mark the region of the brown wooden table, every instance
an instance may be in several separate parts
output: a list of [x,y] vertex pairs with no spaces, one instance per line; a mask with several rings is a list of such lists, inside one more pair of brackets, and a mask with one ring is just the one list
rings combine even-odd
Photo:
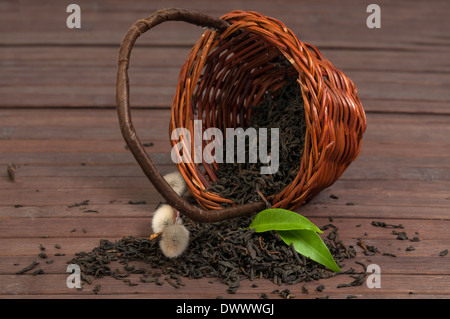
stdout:
[[[0,178],[0,298],[216,298],[257,298],[264,292],[271,298],[280,298],[270,292],[287,288],[298,298],[328,297],[333,298],[448,298],[450,294],[450,255],[440,256],[441,252],[450,248],[450,49],[450,6],[447,1],[377,1],[381,8],[381,29],[369,29],[366,25],[368,1],[348,0],[338,2],[328,1],[218,1],[212,6],[209,1],[77,1],[81,8],[81,29],[68,29],[66,25],[66,4],[60,1],[7,1],[0,3],[0,166],[3,172]],[[243,281],[236,294],[226,294],[226,287],[217,280],[183,280],[186,286],[176,289],[170,285],[140,284],[132,287],[112,278],[96,279],[80,291],[66,287],[67,262],[76,252],[92,250],[102,238],[117,240],[124,236],[148,237],[153,211],[162,198],[148,181],[127,149],[120,133],[115,108],[115,81],[118,49],[122,37],[134,21],[164,7],[181,7],[219,16],[235,9],[254,10],[281,20],[303,40],[315,44],[328,59],[347,74],[356,84],[367,115],[368,124],[360,156],[336,183],[297,211],[320,226],[329,223],[331,217],[345,243],[356,247],[359,256],[347,262],[345,268],[362,269],[355,261],[377,264],[381,270],[381,288],[370,288],[365,284],[355,287],[337,288],[338,284],[352,280],[342,276],[300,284],[278,286],[267,280]],[[162,24],[140,39],[133,53],[130,71],[131,101],[136,128],[143,142],[154,142],[147,150],[164,174],[176,169],[170,158],[168,123],[179,70],[191,47],[203,32],[200,28],[176,22]],[[421,241],[397,240],[392,230],[371,225],[372,220],[402,225],[409,238],[418,237]],[[15,273],[35,260],[44,273],[33,276],[32,271],[19,275]],[[362,247],[356,245],[357,237],[380,251],[373,256],[364,256]],[[8,163],[16,164],[15,182],[7,174]],[[46,248],[48,259],[39,259],[40,245]],[[146,200],[146,205],[130,205],[129,200]],[[97,284],[102,285],[97,295],[91,294]],[[326,288],[321,292],[314,290],[320,283]],[[308,287],[309,294],[301,293],[304,284]],[[83,201],[89,205],[72,206]]]

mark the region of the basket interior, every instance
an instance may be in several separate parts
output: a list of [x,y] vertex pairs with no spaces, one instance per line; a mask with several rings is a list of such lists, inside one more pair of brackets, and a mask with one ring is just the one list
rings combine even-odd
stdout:
[[285,83],[286,76],[294,76],[298,72],[287,61],[278,49],[269,44],[265,39],[258,35],[247,31],[243,31],[234,37],[221,40],[215,48],[211,51],[206,59],[204,67],[197,86],[193,94],[192,108],[197,111],[198,118],[203,120],[207,128],[216,127],[223,131],[227,128],[243,127],[247,125],[251,112],[250,106],[257,106],[264,97],[265,93],[269,91],[276,93]]
[[[286,83],[286,78],[299,75],[295,69],[280,52],[279,49],[270,44],[262,36],[246,31],[242,31],[234,37],[221,40],[211,51],[206,59],[200,78],[193,94],[192,107],[196,118],[202,120],[204,130],[211,127],[219,128],[225,134],[226,128],[247,127],[252,113],[253,107],[259,105],[266,97],[269,91],[274,96]],[[206,169],[206,175],[214,182],[216,177],[212,173],[217,167],[214,162],[211,170]],[[204,141],[202,149],[208,142]],[[204,166],[210,165],[203,162]]]

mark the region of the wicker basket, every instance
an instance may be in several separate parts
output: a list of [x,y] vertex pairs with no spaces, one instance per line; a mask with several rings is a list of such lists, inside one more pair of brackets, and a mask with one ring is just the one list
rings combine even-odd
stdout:
[[217,167],[215,163],[209,164],[181,163],[177,165],[186,182],[191,193],[203,209],[190,204],[176,194],[165,181],[154,165],[136,136],[131,120],[127,71],[132,48],[138,36],[165,21],[183,21],[209,28],[192,49],[180,73],[177,90],[173,101],[169,132],[178,127],[189,128],[193,137],[193,123],[197,118],[203,121],[203,131],[212,126],[224,130],[228,127],[234,128],[246,125],[251,115],[250,106],[259,104],[268,90],[275,92],[285,84],[286,71],[280,69],[276,62],[282,55],[290,62],[288,74],[296,77],[302,92],[307,126],[303,154],[297,176],[283,191],[270,197],[272,207],[295,209],[336,181],[359,153],[366,122],[365,114],[357,94],[357,90],[353,82],[337,69],[311,44],[303,43],[281,22],[254,12],[234,11],[218,19],[200,13],[178,9],[164,9],[156,12],[147,18],[136,22],[124,38],[119,55],[119,63],[117,83],[117,107],[122,133],[130,149],[141,167],[154,186],[169,203],[189,218],[202,222],[211,222],[254,213],[266,208],[266,203],[262,202],[239,205],[224,209],[221,204],[231,201],[205,190],[216,179],[214,171]]

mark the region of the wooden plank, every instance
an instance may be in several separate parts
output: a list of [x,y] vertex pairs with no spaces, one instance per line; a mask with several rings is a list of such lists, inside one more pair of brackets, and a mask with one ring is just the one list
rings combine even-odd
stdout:
[[[382,9],[382,29],[367,29],[366,22],[368,15],[366,10],[369,3],[355,0],[346,0],[334,5],[325,2],[311,3],[306,6],[295,5],[288,0],[279,2],[275,7],[271,1],[234,1],[218,2],[212,9],[208,2],[199,0],[189,3],[178,1],[173,2],[159,1],[149,4],[141,1],[129,6],[108,2],[97,2],[93,4],[86,0],[80,0],[79,4],[83,11],[81,29],[71,30],[66,27],[65,20],[67,16],[65,3],[50,1],[40,2],[39,5],[29,1],[9,5],[5,10],[1,11],[1,35],[3,44],[71,44],[75,43],[102,44],[118,43],[133,22],[150,14],[158,9],[166,7],[179,7],[196,10],[201,10],[210,15],[219,16],[236,9],[251,10],[280,19],[300,37],[307,41],[315,40],[328,45],[339,46],[374,47],[415,47],[429,45],[440,46],[449,44],[448,38],[442,37],[442,30],[448,29],[447,17],[449,10],[446,1],[417,1],[412,5],[406,1],[382,1],[378,3]],[[172,22],[161,25],[148,37],[143,37],[142,42],[162,44],[192,44],[202,32],[189,25]],[[14,23],[19,20],[24,21],[20,24]],[[412,14],[416,19],[409,19]],[[43,21],[38,24],[34,21]]]
[[[46,274],[66,274],[68,263],[71,259],[75,257],[75,253],[83,251],[90,251],[95,247],[97,247],[100,239],[68,239],[62,238],[60,239],[51,239],[51,244],[47,245],[35,239],[31,244],[29,239],[23,239],[19,241],[10,240],[10,242],[17,252],[14,256],[6,255],[0,257],[0,275],[13,275],[18,271],[29,265],[34,261],[40,262],[36,269],[42,268]],[[363,270],[362,266],[356,262],[366,265],[375,264],[380,266],[382,274],[392,274],[403,275],[407,274],[422,275],[449,275],[449,265],[450,261],[446,258],[437,258],[429,252],[431,256],[419,256],[415,251],[399,255],[397,250],[391,249],[397,253],[397,257],[384,256],[380,253],[373,256],[364,256],[361,249],[357,249],[357,256],[349,260],[344,260],[342,269],[343,271],[353,268],[357,273]],[[143,262],[135,261],[131,261],[129,265],[133,265],[137,268],[141,267],[145,269],[151,270],[150,266]],[[46,249],[47,258],[44,259],[37,256],[37,253],[42,253],[39,249],[39,244],[42,244]],[[53,248],[54,242],[68,244],[60,244],[62,248],[57,250]],[[123,266],[114,262],[110,264],[115,268],[121,269]],[[19,244],[23,244],[26,247],[15,247]],[[428,241],[427,243],[428,247],[433,242]],[[79,245],[71,245],[70,242],[74,242]],[[381,248],[384,253],[385,251],[384,247],[376,246]],[[55,254],[60,254],[60,256],[55,256]],[[51,260],[51,264],[46,262]]]
[[[0,107],[115,107],[115,84],[98,83],[93,86],[89,83],[75,84],[64,86],[60,84],[43,85],[37,80],[29,85],[11,86],[4,86],[0,88],[0,92],[4,97],[1,103]],[[359,96],[363,103],[364,109],[369,112],[409,112],[450,114],[448,104],[450,97],[444,82],[438,86],[422,84],[405,84],[393,82],[382,83],[378,82],[366,82],[360,81],[356,83],[359,89]],[[175,81],[176,77],[170,80],[173,84],[169,86],[161,86],[155,82],[149,82],[138,85],[131,84],[131,101],[133,107],[161,107],[170,108],[176,89]],[[109,82],[113,77],[105,78],[105,82]],[[63,78],[62,83],[71,81]],[[148,80],[158,75],[154,73]]]
[[[90,73],[102,72],[98,76],[107,76],[106,83],[115,83],[116,78],[118,53],[120,47],[105,47],[85,46],[63,47],[49,47],[45,46],[41,47],[0,47],[1,54],[4,59],[1,62],[5,68],[2,72],[8,72],[17,71],[26,72],[28,69],[28,77],[33,76],[33,67],[35,72],[46,70],[69,78],[70,74],[63,74],[64,71],[78,69],[83,72],[76,74],[80,78],[88,80]],[[181,47],[137,47],[133,49],[130,64],[130,77],[137,75],[141,72],[144,74],[167,72],[177,76],[189,53],[191,46]],[[176,81],[178,77],[173,78]]]
[[[402,160],[405,167],[413,165],[424,167],[437,168],[448,167],[447,163],[442,160],[449,155],[447,149],[440,144],[435,143],[429,144],[424,143],[412,144],[400,144],[398,141],[391,144],[383,144],[375,142],[373,138],[370,140],[364,140],[362,150],[358,159],[358,166],[363,167],[369,163],[374,166],[374,162],[382,160],[389,161],[399,167],[398,163],[401,156],[408,155],[412,159]],[[82,152],[95,153],[128,153],[125,144],[122,140],[85,139],[81,140],[73,139],[62,140],[56,139],[28,139],[21,139],[0,140],[0,147],[7,150],[12,153],[31,153],[41,152],[66,153],[78,153]],[[171,162],[170,154],[172,146],[168,137],[164,138],[151,138],[147,137],[142,143],[152,146],[145,146],[146,151],[151,154],[159,154],[166,157],[167,161]]]
[[[382,194],[371,199],[370,195],[358,196],[341,192],[333,186],[329,189],[325,190],[310,202],[296,210],[303,215],[309,216],[336,217],[359,217],[376,219],[381,218],[405,218],[428,219],[449,219],[448,196],[444,193],[435,199],[437,204],[425,206],[428,201],[422,200],[428,196],[412,193],[412,197],[418,196],[418,200],[412,200],[398,195],[394,196]],[[160,197],[143,195],[132,197],[122,188],[106,190],[104,196],[89,197],[78,192],[65,200],[52,198],[37,200],[38,194],[29,199],[23,197],[27,195],[15,195],[13,199],[2,203],[0,215],[9,217],[22,216],[46,217],[51,216],[76,216],[85,218],[97,214],[87,214],[85,210],[92,210],[105,217],[119,217],[123,215],[131,217],[139,217],[148,216],[148,212],[152,212],[158,203],[164,200]],[[128,185],[132,189],[140,187],[144,188],[149,192],[154,191],[147,179],[143,177],[136,182]],[[68,206],[81,202],[90,198],[89,207],[69,210]],[[128,204],[128,200],[144,200],[149,204],[136,207]],[[21,194],[41,193],[41,188],[21,190]],[[330,194],[339,194],[339,200],[330,200]],[[53,190],[46,190],[43,194],[54,194]],[[115,192],[120,198],[109,195]],[[22,207],[14,207],[19,204]]]
[[[353,200],[349,206],[345,201],[333,202],[329,200],[325,200],[320,203],[308,203],[300,207],[297,212],[310,218],[316,217],[331,218],[363,218],[370,221],[387,220],[395,220],[391,222],[396,224],[398,219],[433,219],[438,220],[449,219],[449,210],[447,206],[440,206],[428,207],[409,205],[404,205],[400,206],[377,204],[365,204],[363,201]],[[28,217],[32,218],[51,217],[69,217],[88,218],[92,217],[113,218],[125,216],[132,218],[136,217],[143,218],[149,218],[150,214],[153,213],[160,201],[150,202],[148,200],[146,205],[131,205],[126,201],[111,200],[112,203],[101,204],[93,202],[86,207],[82,207],[74,209],[67,208],[75,203],[69,202],[57,205],[36,206],[32,204],[19,207],[14,206],[19,204],[9,205],[2,205],[0,208],[0,217]]]
[[[51,152],[46,153],[30,152],[18,152],[3,155],[0,163],[5,169],[9,162],[19,165],[16,171],[17,181],[26,185],[27,181],[34,177],[43,176],[59,176],[63,177],[86,176],[108,177],[143,176],[133,156],[128,152],[88,152],[84,153],[78,152],[69,153]],[[426,181],[432,182],[441,180],[448,181],[448,165],[444,162],[445,156],[431,156],[402,158],[393,156],[381,156],[373,157],[361,155],[341,177],[348,180],[369,179],[388,182],[400,177],[405,180]],[[170,154],[166,153],[150,153],[150,157],[155,164],[162,168],[162,165],[171,163]],[[175,170],[175,166],[171,166],[169,170]],[[5,182],[9,182],[6,178]]]
[[[118,123],[116,110],[112,109],[103,109],[99,110],[93,109],[24,109],[5,108],[7,109],[0,109],[0,113],[2,120],[2,124],[6,127],[38,127],[42,130],[49,127],[71,127],[82,128],[94,126],[111,128],[113,134],[117,134],[117,127]],[[450,120],[447,116],[436,115],[412,114],[381,114],[371,113],[367,115],[368,122],[367,133],[371,132],[372,128],[376,131],[378,125],[388,125],[392,127],[406,125],[412,126],[416,130],[420,132],[425,132],[436,125],[441,130],[445,130]],[[159,110],[152,109],[148,110],[132,110],[133,122],[145,129],[148,125],[168,128],[168,122],[170,118],[170,110]],[[162,132],[162,137],[167,133]],[[4,136],[10,138],[13,136]]]
[[[73,217],[27,218],[12,218],[2,217],[2,223],[0,226],[0,238],[6,239],[15,237],[24,238],[39,238],[43,236],[48,236],[52,238],[70,238],[97,237],[115,238],[125,236],[147,237],[152,233],[150,224],[151,222],[152,211],[147,210],[149,214],[149,218],[135,217],[128,217],[124,216],[115,218],[103,218],[96,214],[86,215],[86,218]],[[392,235],[392,230],[371,226],[367,219],[355,218],[335,218],[333,224],[340,228],[340,238],[349,238],[382,239],[387,237],[395,241],[396,236]],[[450,235],[447,231],[450,224],[450,220],[402,219],[390,222],[402,224],[410,238],[414,237],[416,231],[420,233],[420,237],[424,240],[449,240]],[[314,224],[323,225],[330,223],[328,218],[320,217],[308,216]],[[365,224],[369,229],[356,226]],[[437,249],[437,254],[441,251]]]
[[[1,74],[7,74],[11,76],[17,72],[19,79],[32,79],[45,72],[49,72],[59,78],[68,82],[72,76],[76,75],[88,82],[101,78],[103,84],[114,83],[116,79],[118,47],[97,47],[85,46],[63,47],[15,47],[0,47],[0,53],[3,58],[0,62],[2,67]],[[390,78],[407,78],[408,82],[420,82],[423,76],[425,83],[435,81],[430,79],[444,78],[446,74],[450,72],[450,67],[442,62],[448,54],[448,50],[439,49],[423,52],[411,51],[381,50],[383,51],[371,50],[361,51],[342,48],[332,49],[318,47],[322,54],[336,66],[355,80],[377,78],[388,82]],[[135,79],[144,80],[145,74],[152,79],[153,74],[168,74],[161,80],[176,84],[181,66],[184,64],[192,46],[180,47],[137,47],[132,52],[129,74],[131,80]],[[44,83],[52,83],[52,77],[43,79]],[[3,79],[7,83],[13,83],[18,80],[11,80]],[[70,72],[75,70],[75,74]],[[413,73],[408,77],[408,73]]]
[[[85,109],[81,110],[70,109],[58,110],[34,110],[0,109],[0,116],[2,123],[0,134],[0,139],[57,139],[122,140],[116,113],[114,109],[102,110]],[[367,129],[363,138],[363,150],[365,141],[371,142],[370,146],[381,142],[390,145],[398,143],[423,146],[428,144],[432,147],[448,144],[450,133],[450,117],[441,115],[367,114]],[[170,119],[170,110],[159,110],[155,112],[148,110],[132,110],[133,121],[139,136],[143,139],[160,138],[169,140],[168,124]]]
[[[78,184],[77,180],[87,180],[86,177],[91,177],[91,183],[101,182],[101,178],[111,180],[114,184],[114,180],[133,180],[130,182],[140,184],[142,179],[145,178],[141,169],[137,163],[133,163],[121,165],[115,165],[111,163],[108,165],[95,165],[91,164],[81,165],[70,164],[64,165],[58,164],[57,169],[51,165],[33,163],[28,165],[20,166],[16,170],[18,181],[19,182],[21,178],[24,183],[19,185],[19,183],[13,185],[10,181],[4,180],[1,182],[2,188],[21,188],[26,184],[31,188],[39,182],[44,182],[44,185],[49,185],[44,180],[59,183],[58,180],[66,179]],[[162,174],[176,170],[175,164],[165,162],[157,166]],[[163,159],[167,159],[166,155]]]
[[[338,188],[329,188],[321,192],[318,196],[311,200],[311,203],[322,204],[328,203],[329,201],[326,197],[332,194],[339,197],[343,203],[364,203],[364,205],[385,206],[385,205],[394,206],[412,206],[416,205],[423,208],[426,212],[426,207],[448,207],[448,194],[443,187],[436,186],[437,193],[433,194],[431,189],[422,188],[422,192],[413,192],[404,190],[386,189],[380,189],[384,185],[387,187],[394,187],[395,183],[387,182],[388,183],[379,182],[378,184],[380,188],[374,189],[358,189],[359,183],[353,181],[354,189],[343,190]],[[412,184],[409,180],[407,183]],[[402,187],[401,183],[398,187]]]
[[[0,73],[3,84],[0,91],[4,97],[0,105],[4,107],[49,106],[57,107],[66,106],[74,107],[79,106],[114,107],[117,48],[93,48],[89,47],[61,48],[0,48],[0,49],[5,56],[4,68]],[[448,103],[450,96],[446,89],[449,84],[441,63],[436,64],[433,72],[433,66],[424,66],[423,70],[412,69],[418,65],[424,65],[420,61],[410,60],[403,65],[397,65],[397,61],[404,61],[409,59],[402,53],[394,57],[380,53],[373,55],[369,52],[367,57],[374,61],[372,66],[367,66],[366,60],[361,60],[360,53],[339,51],[329,51],[331,61],[337,58],[335,65],[345,71],[359,88],[359,95],[367,111],[388,111],[440,113],[449,114]],[[137,107],[170,107],[175,91],[179,71],[189,49],[171,48],[137,48],[133,53],[132,67],[130,69],[130,80],[132,91],[132,106]],[[442,51],[439,56],[427,57],[425,61],[439,61],[449,54]],[[423,60],[425,54],[415,54],[410,58]],[[389,65],[384,69],[378,66]],[[81,60],[76,57],[86,56]]]
[[[95,284],[87,285],[80,291],[74,291],[66,286],[67,274],[57,274],[55,275],[36,276],[24,275],[6,275],[0,276],[1,280],[4,284],[0,289],[0,294],[27,295],[63,295],[67,294],[90,295],[96,284],[100,284],[100,294],[108,296],[110,295],[127,293],[131,295],[138,294],[147,294],[156,298],[181,298],[188,296],[192,298],[204,298],[209,299],[221,296],[228,298],[259,298],[258,294],[264,292],[271,298],[281,298],[271,293],[275,290],[282,290],[287,288],[298,298],[307,298],[324,297],[329,294],[338,298],[345,298],[350,294],[355,294],[359,297],[371,298],[371,295],[388,297],[391,293],[404,296],[404,298],[410,297],[408,293],[422,294],[431,296],[438,295],[448,295],[449,277],[444,275],[382,275],[381,288],[371,289],[364,285],[348,288],[336,288],[340,283],[350,283],[353,279],[349,279],[339,276],[332,277],[325,280],[314,281],[306,284],[310,293],[306,294],[302,293],[302,283],[294,285],[275,285],[269,281],[258,279],[253,281],[243,280],[237,294],[233,295],[226,294],[226,286],[206,278],[193,280],[186,279],[182,282],[187,286],[177,289],[167,284],[160,286],[152,284],[140,284],[130,287],[125,283],[109,277],[96,280]],[[315,288],[322,282],[325,286],[325,290],[321,293],[314,292]],[[257,288],[252,288],[252,284],[256,284]],[[140,280],[136,277],[135,281]]]
[[162,200],[162,196],[152,190],[152,188],[132,189],[116,189],[112,188],[100,189],[60,189],[56,188],[36,189],[28,189],[2,189],[2,205],[13,206],[19,204],[29,206],[35,206],[70,205],[88,200],[96,204],[107,204],[114,200],[123,203],[127,203],[130,201],[137,201],[144,200],[150,203],[157,203]]
[[[29,164],[25,166],[19,166],[16,170],[14,183],[7,179],[0,181],[0,189],[13,189],[70,188],[105,188],[146,187],[150,185],[137,163],[127,165],[117,165],[111,164],[106,166],[101,164],[77,165],[70,166]],[[375,189],[379,185],[389,184],[393,182],[396,187],[405,187],[402,183],[394,182],[399,178],[405,183],[410,183],[434,189],[433,185],[439,183],[442,190],[446,187],[450,180],[449,176],[446,172],[449,167],[423,167],[412,164],[402,168],[401,164],[394,164],[383,172],[376,171],[372,172],[368,170],[375,165],[373,161],[360,161],[353,164],[343,175],[340,179],[341,183],[337,183],[332,187],[339,191],[348,185]],[[162,175],[178,170],[175,165],[169,163],[165,165],[158,165],[158,169]],[[419,165],[421,158],[418,158],[417,163]],[[413,190],[406,185],[406,189]]]
[[[126,144],[117,128],[89,127],[82,129],[68,126],[66,130],[62,127],[44,127],[32,137],[29,133],[35,128],[29,127],[16,127],[4,126],[0,131],[1,135],[0,146],[12,153],[33,153],[41,151],[51,152],[70,153],[89,152],[87,153],[104,152],[127,153]],[[449,153],[446,142],[448,129],[443,125],[441,131],[438,124],[436,130],[427,131],[424,124],[423,130],[412,130],[412,125],[380,125],[380,129],[373,127],[367,130],[363,138],[362,147],[360,157],[366,160],[375,160],[381,157],[400,157],[406,155],[414,157],[410,160],[406,159],[405,164],[415,158],[424,158],[424,167],[427,159],[432,162],[432,158],[448,157]],[[166,154],[169,161],[172,147],[168,130],[168,121],[163,121],[161,127],[149,125],[137,131],[148,152]],[[398,129],[398,135],[392,136],[392,140],[388,140],[388,134]],[[442,162],[439,166],[448,166],[446,162]],[[408,129],[411,129],[410,139],[408,135]],[[78,137],[75,132],[79,132]]]
[[[9,299],[63,299],[87,299],[86,295],[73,295],[68,294],[64,295],[0,295],[0,298]],[[332,297],[328,295],[316,294],[310,297],[311,299],[315,298],[318,299],[322,298],[333,299],[352,299],[356,298],[365,299],[387,299],[386,294],[371,294],[369,298],[361,294],[351,294],[347,289],[347,293],[343,293],[337,294]],[[407,298],[404,293],[393,293],[389,294],[389,299],[404,299],[406,298],[414,300],[419,299],[447,299],[449,295],[442,295],[436,294],[428,295],[420,294],[412,292],[408,292]],[[130,294],[99,295],[91,294],[88,299],[107,299],[116,300],[129,298]],[[132,299],[173,299],[171,296],[159,295],[159,298],[154,298],[154,295],[142,293],[138,294],[133,294]],[[223,295],[219,297],[223,299],[238,300],[242,300],[242,296],[240,294],[227,296],[225,299]],[[259,292],[256,297],[245,297],[245,299],[251,299],[262,298]],[[179,306],[183,306],[181,300],[188,299],[185,297],[179,297],[180,302]],[[211,298],[211,296],[205,297],[202,299]],[[276,295],[271,298],[278,298]],[[197,298],[201,299],[203,298],[199,297]],[[315,287],[312,288],[314,291]]]
[[[0,163],[14,162],[21,166],[24,176],[28,176],[27,170],[35,167],[30,165],[38,165],[58,161],[58,165],[64,165],[68,163],[89,163],[93,165],[103,162],[109,158],[109,165],[129,165],[134,166],[135,161],[121,140],[104,141],[100,139],[91,141],[87,140],[69,140],[65,141],[55,140],[20,140],[6,140],[0,141],[0,145],[12,153],[2,155]],[[445,159],[448,155],[448,149],[438,144],[432,144],[428,145],[424,143],[416,144],[403,144],[399,142],[390,144],[368,141],[364,141],[362,150],[359,156],[348,169],[351,173],[355,169],[363,169],[376,166],[390,166],[385,169],[406,170],[413,168],[418,171],[410,171],[420,179],[420,169],[440,170],[449,166]],[[172,163],[170,155],[171,146],[168,140],[155,139],[147,136],[143,140],[144,144],[151,141],[152,145],[144,148],[157,163]],[[371,178],[380,178],[391,179],[391,175],[381,171],[372,170],[360,173]],[[84,171],[105,170],[105,167],[90,167],[84,167]],[[82,155],[83,149],[87,155],[84,162]],[[441,179],[447,179],[447,175],[444,171]],[[47,151],[49,155],[40,154],[39,151]],[[439,180],[439,174],[434,178]],[[408,155],[407,159],[401,156]],[[53,155],[55,160],[50,160]],[[389,165],[382,164],[389,163]]]
[[[73,65],[53,67],[43,65],[39,66],[36,65],[27,67],[5,67],[0,70],[0,85],[3,87],[26,86],[53,87],[56,89],[61,86],[88,86],[92,85],[97,86],[102,86],[115,87],[116,83],[116,79],[117,69],[110,65],[106,65],[103,67],[90,66],[82,65],[77,67]],[[178,76],[181,68],[181,64],[180,67],[148,67],[144,66],[131,68],[130,73],[131,82],[133,86],[161,86],[176,87]],[[17,60],[17,63],[23,63]]]
[[[400,143],[411,144],[415,143],[422,144],[431,143],[432,146],[436,144],[447,145],[450,134],[450,117],[444,117],[444,121],[438,122],[434,124],[417,121],[422,127],[415,127],[414,123],[409,124],[393,123],[388,122],[373,124],[368,118],[368,126],[363,138],[363,144],[366,142],[378,142],[382,141],[391,144],[396,144]],[[90,139],[99,140],[118,140],[123,139],[120,133],[118,120],[117,120],[108,127],[95,126],[95,122],[90,126],[86,126],[81,129],[78,127],[48,126],[32,134],[33,127],[12,127],[6,124],[0,128],[0,136],[4,139],[28,139],[32,140],[45,139],[51,139],[86,140]],[[167,139],[167,143],[170,143],[169,134],[169,118],[158,126],[148,125],[138,128],[137,132],[140,138],[146,141],[152,141],[152,139]]]
[[[87,152],[126,152],[125,143],[120,140],[104,140],[100,141],[95,139],[89,140],[56,140],[38,139],[34,140],[22,139],[16,139],[12,140],[0,140],[0,147],[3,147],[11,152],[34,152],[38,151],[55,152],[82,152],[83,150]],[[172,147],[168,135],[165,139],[157,138],[151,139],[152,146],[147,147],[148,151],[154,153],[170,153]],[[143,141],[144,144],[148,142]]]
[[[97,164],[101,164],[105,165],[109,164],[120,165],[124,164],[137,163],[130,152],[126,153],[105,153],[97,152],[75,153],[48,152],[46,153],[7,153],[2,156],[2,163],[17,163],[20,165],[27,165],[31,163],[39,164],[62,165],[67,165],[67,164],[79,166]],[[157,153],[151,155],[152,161],[156,164],[166,164],[169,157],[167,153]]]
[[[101,163],[97,165],[92,163],[84,165],[80,164],[55,165],[49,164],[30,164],[20,166],[16,171],[16,183],[13,183],[6,179],[0,182],[0,188],[6,188],[17,189],[25,187],[38,189],[47,185],[66,185],[66,187],[72,187],[69,185],[83,185],[93,187],[101,185],[113,188],[118,187],[121,182],[125,181],[129,184],[137,187],[148,186],[148,182],[137,163],[131,162],[129,164],[117,165],[113,163],[106,165]],[[449,181],[450,177],[447,167],[435,167],[429,161],[429,167],[425,167],[420,162],[421,158],[418,158],[416,163],[411,163],[403,165],[401,163],[389,165],[389,167],[384,167],[382,171],[371,169],[376,161],[358,161],[352,164],[339,179],[344,180],[376,180],[379,182],[388,183],[393,180],[400,179],[418,183],[422,181],[432,182]],[[159,171],[164,174],[177,170],[174,163],[170,165],[158,165]],[[7,163],[2,165],[6,167]]]
[[[40,130],[53,126],[72,127],[83,128],[87,126],[108,127],[112,128],[112,132],[113,136],[121,136],[117,130],[118,122],[116,109],[97,109],[93,108],[85,109],[70,109],[60,108],[28,109],[2,108],[0,111],[2,124],[8,127],[12,126],[17,127],[36,127]],[[138,109],[132,111],[133,118],[133,123],[144,128],[150,126],[164,127],[168,129],[168,123],[170,119],[170,110],[164,109]],[[27,137],[32,139],[32,136]]]
[[[115,107],[115,89],[112,87],[101,87],[79,86],[61,87],[55,92],[53,87],[26,86],[16,87],[0,88],[0,94],[5,95],[3,100],[4,106],[11,107],[40,107],[44,106],[53,107],[89,107],[93,106],[102,107]],[[133,87],[131,90],[133,96],[131,99],[131,105],[141,107],[166,107],[171,104],[175,92],[175,88],[165,87]]]
[[149,201],[145,204],[133,205],[126,201],[111,200],[111,201],[105,204],[97,204],[89,202],[89,206],[83,206],[71,208],[67,207],[81,202],[66,203],[59,205],[35,206],[34,205],[17,207],[11,206],[0,206],[0,217],[12,218],[21,217],[39,218],[66,217],[70,217],[83,219],[92,217],[111,218],[119,218],[125,216],[131,218],[150,218],[152,213],[154,212],[159,202],[151,202]]
[[[381,182],[377,180],[368,181],[360,180],[339,180],[330,188],[324,190],[311,201],[316,204],[322,204],[330,202],[328,197],[332,194],[339,197],[343,203],[351,202],[363,203],[367,205],[377,205],[381,204],[396,206],[410,206],[417,205],[421,207],[448,207],[449,203],[448,196],[448,187],[449,181],[430,182],[424,181],[417,183],[409,181],[391,181]],[[161,197],[155,193],[149,181],[147,187],[136,187],[134,181],[117,188],[109,183],[103,188],[74,188],[74,186],[83,185],[84,181],[78,179],[78,183],[61,188],[56,185],[43,185],[39,188],[2,188],[2,205],[11,206],[18,204],[28,206],[57,205],[69,205],[73,202],[78,202],[95,197],[95,204],[105,204],[114,199],[124,201],[145,199],[151,203],[159,202]],[[86,180],[85,185],[91,183]]]

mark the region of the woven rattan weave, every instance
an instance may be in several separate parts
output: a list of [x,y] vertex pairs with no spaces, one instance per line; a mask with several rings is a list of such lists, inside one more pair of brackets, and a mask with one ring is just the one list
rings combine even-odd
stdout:
[[[121,45],[117,82],[117,107],[122,133],[136,160],[155,187],[169,203],[188,217],[200,222],[211,222],[254,213],[266,207],[264,201],[222,209],[220,204],[229,201],[205,190],[215,179],[216,163],[178,163],[178,169],[187,183],[190,192],[203,209],[188,203],[171,190],[143,148],[132,125],[129,102],[128,69],[132,47],[139,36],[160,23],[171,20],[184,21],[208,28],[192,49],[180,72],[177,89],[172,104],[169,132],[178,127],[188,128],[193,136],[194,120],[202,120],[204,130],[211,127],[222,129],[246,126],[251,115],[251,106],[258,105],[268,90],[275,92],[285,85],[286,75],[297,78],[302,91],[307,127],[303,155],[296,178],[281,192],[272,196],[272,207],[295,209],[336,181],[360,152],[361,140],[366,127],[365,114],[357,94],[357,90],[353,82],[327,60],[314,45],[302,42],[281,22],[254,12],[234,11],[218,19],[200,13],[178,9],[164,9],[156,12],[147,18],[137,21],[128,32]],[[289,60],[288,69],[280,67],[280,60]]]

